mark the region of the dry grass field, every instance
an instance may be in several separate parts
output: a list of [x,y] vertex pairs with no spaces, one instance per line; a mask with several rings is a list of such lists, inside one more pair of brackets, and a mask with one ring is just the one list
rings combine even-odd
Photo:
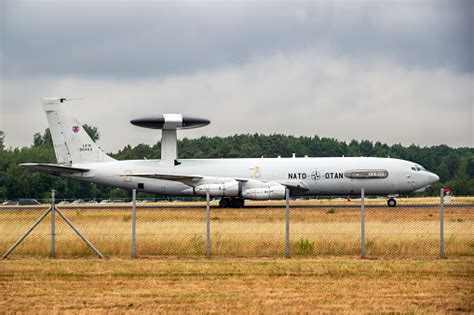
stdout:
[[[396,208],[366,208],[366,248],[368,257],[437,257],[439,253],[439,208],[429,200],[423,203],[428,207],[416,208],[401,205]],[[275,206],[270,208],[211,209],[211,247],[213,255],[259,257],[283,256],[285,252],[285,208]],[[360,209],[355,202],[353,207],[337,209],[336,205],[347,205],[347,201],[329,200],[319,208],[298,208],[297,200],[291,206],[291,256],[317,257],[322,256],[360,256]],[[206,227],[204,206],[184,209],[174,208],[137,209],[137,252],[139,256],[193,256],[205,254]],[[131,256],[131,210],[98,207],[60,206],[64,214],[107,256]],[[467,205],[455,208],[447,207],[445,211],[445,247],[447,257],[474,256],[474,208]],[[5,252],[42,212],[38,210],[0,210],[0,252]],[[79,239],[69,227],[58,217],[56,226],[57,254],[61,257],[85,257],[93,254]],[[12,257],[49,256],[50,228],[48,217],[17,249]],[[460,206],[466,200],[460,200]]]
[[120,313],[129,312],[152,313],[279,313],[413,313],[474,313],[474,264],[472,259],[442,260],[364,260],[349,258],[305,259],[299,258],[287,260],[283,259],[185,259],[167,258],[158,260],[154,259],[66,260],[12,260],[0,261],[0,313]]

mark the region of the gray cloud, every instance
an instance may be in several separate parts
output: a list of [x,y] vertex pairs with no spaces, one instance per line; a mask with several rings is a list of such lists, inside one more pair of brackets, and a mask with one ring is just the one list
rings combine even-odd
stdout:
[[302,3],[204,2],[125,2],[107,1],[97,2],[77,1],[28,2],[6,1],[4,39],[2,50],[4,58],[4,73],[7,77],[39,75],[126,78],[130,77],[161,76],[178,73],[185,73],[228,65],[242,64],[257,56],[310,48],[356,58],[365,63],[378,56],[388,57],[410,67],[450,67],[462,72],[474,71],[473,52],[473,33],[474,5],[472,1],[379,3],[375,2],[337,2],[333,3],[315,2]]
[[[102,145],[106,150],[115,151],[127,144],[154,143],[159,139],[159,133],[130,125],[129,120],[145,115],[175,112],[209,118],[213,123],[208,127],[190,131],[183,131],[180,136],[193,137],[204,135],[230,135],[236,133],[281,133],[299,135],[319,135],[346,140],[355,138],[394,143],[429,145],[444,143],[456,146],[473,146],[472,108],[474,79],[469,75],[443,69],[410,69],[387,59],[374,60],[369,66],[363,67],[350,58],[324,54],[314,50],[307,50],[296,53],[271,55],[264,58],[256,58],[245,64],[197,73],[139,80],[77,79],[49,80],[44,87],[30,88],[36,83],[19,80],[8,86],[7,103],[16,104],[15,109],[5,114],[5,125],[7,130],[19,129],[18,133],[7,136],[8,143],[14,143],[25,137],[30,144],[32,132],[46,128],[46,122],[39,103],[42,91],[46,89],[55,95],[85,96],[86,100],[68,104],[81,121],[98,126],[102,134]],[[29,116],[29,124],[18,128],[16,123]],[[25,87],[36,95],[23,96]]]

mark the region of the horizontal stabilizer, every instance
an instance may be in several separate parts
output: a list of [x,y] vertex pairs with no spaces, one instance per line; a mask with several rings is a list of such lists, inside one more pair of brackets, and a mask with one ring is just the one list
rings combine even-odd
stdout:
[[89,171],[89,169],[73,167],[66,166],[55,164],[32,163],[24,163],[19,165],[31,171],[41,172],[53,175],[81,173]]

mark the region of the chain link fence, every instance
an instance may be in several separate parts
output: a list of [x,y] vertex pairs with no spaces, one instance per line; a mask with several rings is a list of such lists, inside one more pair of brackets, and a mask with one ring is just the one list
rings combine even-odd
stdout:
[[[212,201],[209,213],[210,255],[215,256],[263,257],[284,257],[286,253],[293,257],[344,256],[361,256],[362,239],[361,232],[361,199],[330,199],[323,198],[310,200],[289,200],[289,254],[286,247],[286,214],[284,201],[260,202],[247,201],[246,208],[219,208],[216,201]],[[385,199],[365,199],[365,257],[440,257],[440,198],[400,199],[396,208],[387,208]],[[206,202],[164,202],[160,203],[138,203],[136,207],[136,256],[205,256],[207,247]],[[56,205],[56,209],[73,223],[76,229],[105,256],[130,257],[132,253],[132,234],[133,216],[131,203],[104,204]],[[474,204],[468,200],[459,202],[455,200],[444,205],[444,253],[447,257],[474,256]],[[0,206],[0,254],[6,253],[40,216],[51,209],[50,205],[35,206]],[[54,236],[55,257],[86,257],[96,254],[56,212]],[[49,213],[11,253],[12,257],[51,256],[51,213]]]
[[[18,238],[26,232],[40,216],[50,209],[50,205],[41,205],[39,206],[1,206],[0,211],[0,253],[3,254],[16,242]],[[16,249],[15,254],[19,256],[46,256],[50,254],[50,242],[51,226],[46,221],[38,225]]]

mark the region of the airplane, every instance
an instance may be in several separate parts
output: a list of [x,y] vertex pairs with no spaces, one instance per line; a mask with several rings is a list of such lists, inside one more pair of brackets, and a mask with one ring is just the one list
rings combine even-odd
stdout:
[[116,160],[104,153],[89,136],[78,121],[71,115],[66,106],[67,98],[44,98],[41,103],[46,114],[53,141],[57,164],[35,163],[25,163],[20,165],[31,171],[36,171],[102,185],[163,195],[186,196],[207,196],[220,198],[219,207],[243,207],[246,200],[276,200],[286,198],[286,192],[289,196],[320,195],[354,195],[359,193],[363,187],[366,195],[385,196],[389,207],[396,207],[396,196],[422,190],[439,180],[438,176],[416,163],[400,159],[371,157],[302,157],[274,158],[188,159],[179,159],[177,152],[177,130],[201,127],[209,124],[210,120],[185,116],[178,114],[167,114],[132,120],[131,123],[140,127],[162,130],[161,159],[145,160]]

